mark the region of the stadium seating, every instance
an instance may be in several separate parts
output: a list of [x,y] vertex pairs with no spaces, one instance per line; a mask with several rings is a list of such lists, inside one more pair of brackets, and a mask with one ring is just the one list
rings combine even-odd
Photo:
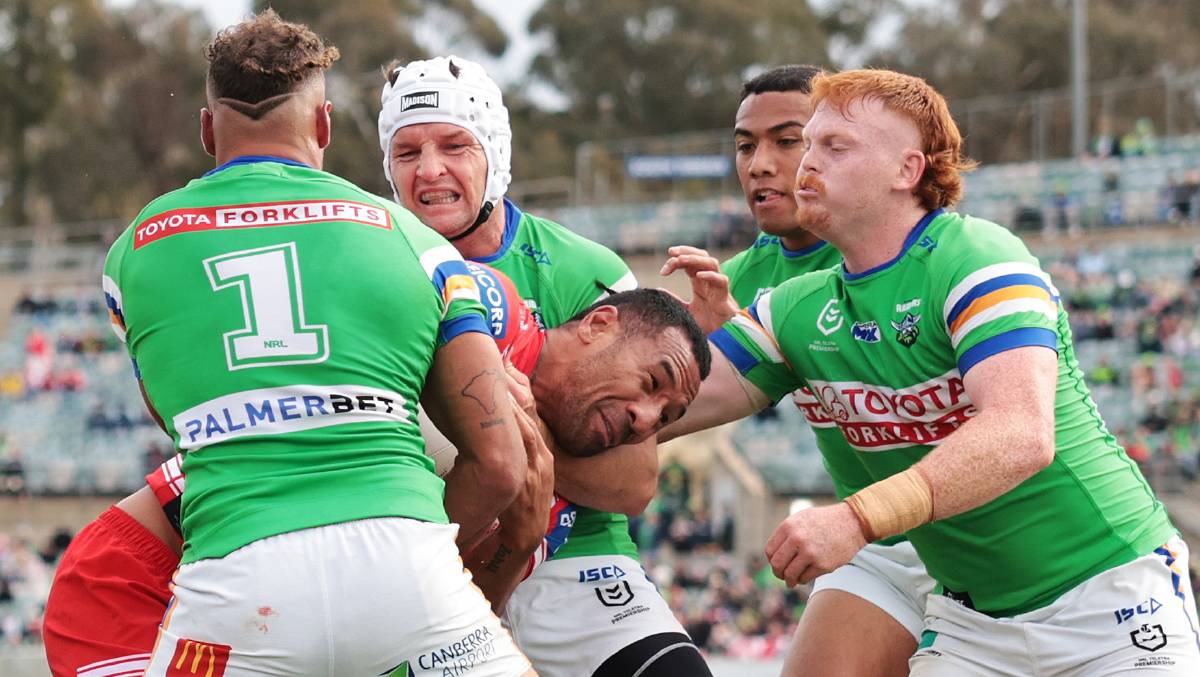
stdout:
[[[1162,238],[1107,238],[1105,226],[1163,222],[1176,219],[1167,190],[1185,173],[1200,170],[1200,134],[1163,140],[1159,155],[1082,162],[1058,161],[985,167],[969,175],[961,210],[1017,228],[1085,236],[1040,238],[1034,252],[1051,273],[1071,313],[1077,360],[1089,379],[1093,398],[1108,427],[1161,491],[1176,488],[1178,479],[1200,476],[1200,345],[1197,275],[1200,229],[1179,229]],[[112,336],[97,288],[89,284],[60,286],[50,293],[20,299],[0,340],[0,493],[123,495],[140,487],[144,473],[171,452],[168,439],[147,417],[123,347]],[[648,553],[647,566],[700,644],[715,654],[778,656],[794,621],[789,612],[803,601],[803,593],[777,591],[760,562],[740,564],[723,550],[730,540],[700,512],[675,508],[633,522]],[[709,245],[745,212],[740,200],[717,196],[696,201],[562,208],[544,214],[624,253],[660,253],[669,244]],[[833,491],[810,429],[787,397],[769,414],[748,419],[733,429],[733,445],[776,496],[821,496]],[[95,279],[103,248],[56,247],[51,254],[34,257],[44,265],[88,270],[84,279]],[[37,624],[36,591],[15,602],[0,602],[0,618],[32,638]],[[0,273],[26,274],[32,266],[26,244],[0,243]],[[0,533],[0,571],[17,557]],[[688,554],[674,559],[677,544],[687,543]],[[709,581],[698,570],[715,572]]]
[[[95,493],[118,495],[137,489],[146,470],[146,450],[168,439],[147,416],[127,357],[108,327],[108,319],[92,289],[75,288],[56,291],[48,308],[16,314],[0,350],[0,376],[14,384],[18,391],[2,395],[5,404],[0,409],[0,430],[7,441],[1,454],[19,458],[24,471],[25,489],[31,493],[62,494]],[[44,375],[31,367],[30,337],[41,336],[46,346]]]

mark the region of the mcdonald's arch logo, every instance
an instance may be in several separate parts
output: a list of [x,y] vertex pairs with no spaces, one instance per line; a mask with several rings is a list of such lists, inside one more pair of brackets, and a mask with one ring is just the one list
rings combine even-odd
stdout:
[[165,677],[222,677],[231,651],[231,646],[214,644],[181,638],[176,642],[176,647]]

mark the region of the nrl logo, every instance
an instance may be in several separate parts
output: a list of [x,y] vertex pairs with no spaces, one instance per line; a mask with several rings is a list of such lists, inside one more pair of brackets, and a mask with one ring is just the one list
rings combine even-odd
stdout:
[[891,321],[891,326],[897,333],[896,338],[898,342],[906,347],[911,347],[916,341],[920,333],[917,325],[921,319],[921,315],[914,315],[910,312],[898,323],[895,321]]
[[823,334],[827,336],[833,333],[842,327],[844,320],[843,316],[838,305],[839,299],[830,299],[824,307],[817,319],[816,326]]
[[1166,646],[1168,642],[1162,624],[1156,624],[1154,625],[1142,624],[1139,629],[1130,633],[1132,644],[1137,647],[1150,652],[1154,652]]
[[607,607],[625,606],[634,599],[634,594],[628,581],[621,581],[611,586],[599,586],[595,588],[595,593],[600,602]]

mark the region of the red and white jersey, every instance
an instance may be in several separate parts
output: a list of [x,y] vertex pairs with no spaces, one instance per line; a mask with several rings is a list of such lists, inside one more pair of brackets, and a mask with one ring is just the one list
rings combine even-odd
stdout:
[[497,270],[481,263],[466,261],[467,267],[476,281],[487,317],[487,323],[501,354],[510,360],[517,369],[527,376],[531,375],[545,340],[544,333],[509,277]]
[[181,456],[176,455],[165,462],[144,478],[153,491],[160,505],[165,506],[181,497],[184,490],[185,480],[181,465]]

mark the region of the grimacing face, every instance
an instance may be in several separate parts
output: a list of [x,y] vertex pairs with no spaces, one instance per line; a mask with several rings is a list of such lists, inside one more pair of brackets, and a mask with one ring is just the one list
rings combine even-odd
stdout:
[[793,183],[804,152],[802,132],[813,112],[809,94],[798,91],[766,92],[748,95],[740,104],[735,118],[735,165],[741,186],[752,214],[760,229],[769,234],[784,237],[795,234],[801,227],[797,221]]
[[488,169],[485,151],[476,138],[464,128],[448,123],[425,123],[401,127],[392,137],[388,159],[393,182],[402,205],[428,227],[448,238],[463,232],[474,222],[482,205]]
[[539,413],[558,441],[576,455],[591,455],[612,447],[644,441],[667,424],[680,418],[697,393],[701,382],[698,367],[685,334],[680,328],[670,327],[657,336],[615,336],[610,340],[587,346],[573,354],[574,361],[556,392],[558,396],[547,402],[538,401]]

